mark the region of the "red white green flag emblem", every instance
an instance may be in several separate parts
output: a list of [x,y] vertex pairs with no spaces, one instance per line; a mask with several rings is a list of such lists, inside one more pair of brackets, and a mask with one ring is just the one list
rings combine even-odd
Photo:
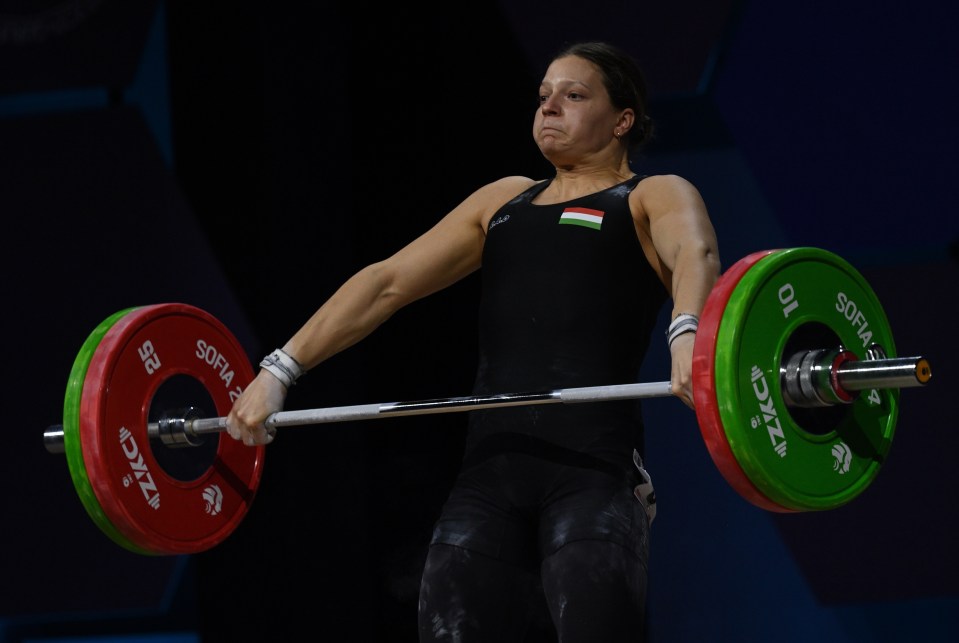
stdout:
[[587,227],[598,230],[601,228],[604,212],[600,210],[580,207],[571,207],[564,210],[559,220],[559,224],[569,224]]

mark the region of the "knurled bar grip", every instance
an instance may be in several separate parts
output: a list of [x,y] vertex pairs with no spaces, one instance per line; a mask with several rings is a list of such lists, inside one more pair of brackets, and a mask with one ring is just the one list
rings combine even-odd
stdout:
[[[369,419],[406,415],[416,415],[464,411],[487,408],[557,403],[573,403],[663,397],[671,395],[670,381],[559,389],[543,392],[499,394],[486,396],[468,396],[416,401],[358,405],[277,412],[267,418],[264,424],[269,428]],[[186,431],[197,435],[222,431],[225,427],[226,418],[205,418],[188,421]],[[152,423],[147,428],[152,438],[158,432],[157,425]]]

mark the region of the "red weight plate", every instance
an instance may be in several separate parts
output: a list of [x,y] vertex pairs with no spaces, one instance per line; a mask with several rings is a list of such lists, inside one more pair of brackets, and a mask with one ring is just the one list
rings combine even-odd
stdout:
[[[190,305],[172,303],[136,308],[113,325],[101,340],[89,364],[80,405],[80,435],[85,466],[92,487],[105,514],[120,533],[137,546],[156,554],[189,554],[204,551],[222,542],[241,523],[253,500],[261,477],[265,447],[249,447],[231,439],[218,439],[213,464],[198,476],[185,481],[171,476],[158,462],[153,449],[170,449],[157,441],[151,444],[147,430],[152,401],[159,387],[174,376],[194,378],[209,396],[219,417],[227,414],[236,398],[253,378],[253,370],[238,340],[212,315]],[[185,400],[183,406],[191,406],[191,400]]]
[[148,555],[153,553],[139,547],[124,537],[118,532],[110,519],[105,515],[91,486],[84,462],[79,430],[79,411],[85,377],[90,362],[103,335],[122,317],[134,309],[127,309],[114,314],[102,322],[85,340],[75,360],[69,376],[64,399],[63,430],[63,446],[71,476],[78,495],[89,516],[100,529],[116,543],[133,552]]
[[715,368],[715,356],[720,348],[716,342],[719,328],[729,299],[737,284],[753,265],[776,251],[765,250],[752,253],[736,262],[717,280],[706,302],[699,321],[694,348],[693,367],[694,402],[699,426],[712,460],[726,481],[745,499],[760,508],[779,513],[790,513],[794,511],[771,500],[752,483],[739,464],[731,449],[721,417],[716,395]]

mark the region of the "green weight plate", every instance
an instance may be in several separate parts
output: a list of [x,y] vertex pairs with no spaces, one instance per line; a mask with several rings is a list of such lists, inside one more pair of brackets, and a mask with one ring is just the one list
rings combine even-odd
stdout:
[[153,553],[138,546],[121,534],[105,513],[91,485],[84,461],[80,436],[80,407],[84,383],[89,365],[104,335],[122,318],[136,308],[130,308],[120,311],[107,318],[92,331],[82,345],[75,359],[69,375],[64,401],[63,422],[63,445],[69,469],[74,486],[86,511],[95,524],[112,540],[123,547],[136,553],[147,554]]
[[868,349],[878,344],[889,358],[895,357],[895,347],[888,320],[872,288],[848,262],[834,254],[818,248],[794,248],[775,253],[755,263],[739,281],[730,296],[717,335],[717,344],[726,348],[716,354],[716,398],[729,446],[747,477],[771,501],[794,511],[824,510],[844,505],[862,493],[875,478],[891,446],[898,412],[899,389],[876,389],[861,392],[852,403],[816,409],[796,408],[786,405],[780,379],[781,365],[794,353],[816,349],[841,347],[864,359]]

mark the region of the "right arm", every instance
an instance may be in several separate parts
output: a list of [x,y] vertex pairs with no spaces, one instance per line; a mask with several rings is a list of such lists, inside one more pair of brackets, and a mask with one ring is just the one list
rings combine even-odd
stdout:
[[[365,338],[403,306],[451,285],[479,268],[489,219],[505,203],[534,182],[523,177],[509,177],[487,185],[477,190],[423,234],[388,258],[363,268],[344,283],[283,346],[283,350],[307,370]],[[261,370],[237,400],[227,417],[227,430],[231,436],[248,444],[266,443],[271,440],[263,426],[264,420],[271,414],[282,409],[287,390],[269,371]]]

